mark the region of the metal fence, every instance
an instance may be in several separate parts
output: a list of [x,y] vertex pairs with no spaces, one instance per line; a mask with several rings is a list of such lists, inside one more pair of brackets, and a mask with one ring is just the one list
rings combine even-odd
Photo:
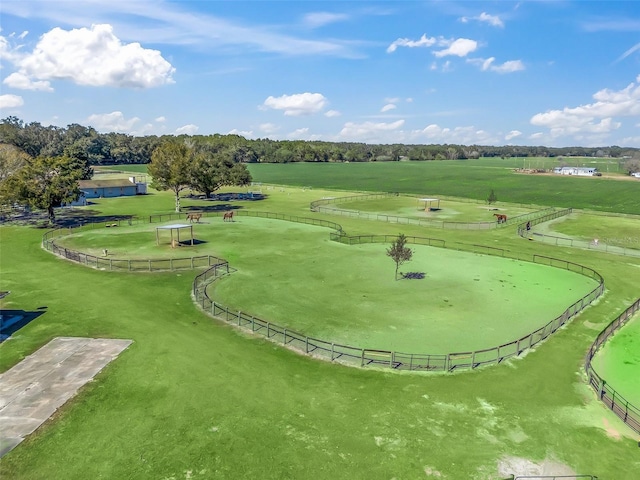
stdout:
[[640,297],[620,315],[615,319],[601,332],[593,343],[587,354],[585,362],[585,370],[588,378],[588,382],[595,391],[599,399],[631,428],[636,432],[640,434],[640,408],[632,404],[621,395],[597,373],[592,364],[592,360],[601,346],[634,316],[640,309]]
[[[518,227],[518,234],[522,237],[548,244],[552,244],[556,246],[565,246],[595,251],[605,253],[617,254],[625,256],[640,257],[640,249],[613,245],[607,243],[596,239],[589,241],[564,237],[555,235],[550,235],[532,231],[527,229],[527,223],[521,223]],[[547,214],[538,218],[531,219],[528,223],[530,228],[538,224],[543,223],[568,214],[572,213],[573,209],[570,208]]]
[[513,476],[506,480],[522,480],[526,479],[531,480],[558,480],[562,479],[567,480],[586,479],[591,480],[596,480],[599,478],[594,475],[535,475],[531,476],[528,475],[524,476]]
[[[556,210],[555,208],[548,208],[541,211],[532,212],[512,217],[505,222],[499,223],[495,221],[485,222],[456,222],[432,219],[421,219],[377,213],[372,213],[328,206],[334,204],[341,204],[350,202],[371,200],[389,197],[402,196],[413,198],[419,198],[407,194],[389,193],[372,193],[352,196],[324,198],[310,203],[311,211],[368,220],[380,221],[391,223],[422,226],[445,229],[464,230],[489,230],[527,221],[545,215]],[[478,200],[469,203],[484,203]]]
[[[560,328],[600,296],[604,290],[604,282],[601,276],[591,268],[563,260],[539,255],[528,256],[523,254],[514,255],[507,250],[482,245],[448,242],[438,239],[415,237],[407,237],[408,243],[455,249],[510,258],[567,269],[597,280],[598,286],[566,309],[562,314],[535,331],[523,337],[498,346],[480,350],[439,354],[419,353],[408,353],[370,349],[340,344],[307,336],[301,333],[261,319],[241,311],[234,311],[215,301],[209,296],[207,286],[212,282],[227,275],[230,271],[216,267],[209,269],[196,277],[193,284],[193,292],[195,300],[205,312],[236,326],[263,336],[273,341],[306,354],[351,365],[386,367],[399,370],[426,371],[455,371],[461,369],[474,369],[484,365],[497,364],[507,359],[518,355],[540,343]],[[344,244],[387,243],[395,239],[395,236],[386,235],[348,236],[340,230],[331,233],[331,239]]]

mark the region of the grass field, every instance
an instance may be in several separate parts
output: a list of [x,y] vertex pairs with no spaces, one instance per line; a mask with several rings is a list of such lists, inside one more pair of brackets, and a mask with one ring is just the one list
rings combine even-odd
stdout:
[[[452,375],[396,374],[392,372],[349,368],[303,357],[262,339],[247,336],[202,314],[189,298],[194,272],[147,274],[101,272],[64,261],[40,249],[43,228],[7,224],[0,227],[0,265],[2,289],[11,291],[1,307],[46,312],[0,345],[0,369],[4,371],[57,335],[132,338],[135,343],[25,442],[0,460],[0,477],[13,479],[168,478],[295,478],[500,479],[498,468],[516,458],[540,464],[549,459],[576,472],[597,475],[600,480],[635,480],[640,467],[637,436],[601,404],[585,383],[582,368],[586,351],[600,330],[639,296],[640,260],[524,241],[512,227],[481,233],[402,226],[402,233],[486,244],[519,252],[556,256],[592,267],[605,277],[606,295],[524,358],[476,371]],[[309,202],[338,192],[319,189],[334,183],[324,173],[312,176],[306,166],[280,170],[278,184],[304,185],[316,180],[311,191],[293,186],[266,191],[267,200],[236,206],[336,220],[309,212]],[[88,218],[137,214],[141,216],[172,212],[173,196],[152,191],[150,196],[99,200],[80,211]],[[411,185],[403,163],[378,170],[354,169],[338,183],[356,190],[364,189],[362,173],[377,173],[365,183],[377,192],[395,184]],[[598,204],[612,210],[632,203],[628,182],[610,182],[621,188],[603,197],[595,187],[569,193],[566,202],[579,209]],[[349,234],[380,233],[396,235],[400,226],[341,217],[340,222]],[[456,195],[455,176],[468,180],[455,165],[442,163],[441,195]],[[521,195],[520,187],[485,183],[473,187],[482,198],[494,187],[501,201]],[[558,206],[556,189],[539,189],[539,204]],[[266,166],[258,164],[253,179],[267,183]],[[185,208],[205,208],[209,203],[183,198]],[[254,250],[276,248],[257,237]],[[593,179],[559,179],[583,185]],[[435,191],[422,185],[413,192]]]
[[493,188],[499,200],[503,202],[589,209],[626,213],[640,214],[640,182],[615,180],[604,177],[579,177],[544,175],[522,175],[513,172],[513,166],[497,166],[499,159],[489,161],[453,161],[323,164],[253,164],[247,165],[255,181],[267,183],[306,186],[344,190],[413,193],[427,192],[431,195],[446,195],[485,200]]
[[565,217],[561,217],[545,225],[544,228],[545,233],[559,235],[580,240],[591,241],[597,238],[600,242],[620,247],[640,249],[640,218],[608,217],[576,213]]
[[537,209],[512,204],[502,203],[489,205],[445,199],[440,200],[439,210],[425,211],[425,202],[413,197],[402,196],[374,199],[331,204],[336,208],[398,216],[416,219],[454,222],[481,223],[492,223],[496,221],[494,213],[506,214],[511,217],[533,212]]
[[636,315],[622,329],[606,342],[604,346],[596,355],[593,360],[593,365],[597,372],[628,401],[635,405],[640,405],[640,315]]
[[[242,217],[231,223],[222,222],[219,217],[206,217],[204,223],[194,225],[197,245],[171,249],[166,238],[162,245],[156,245],[155,224],[130,227],[93,229],[58,239],[56,244],[98,256],[107,248],[112,258],[165,258],[179,256],[212,255],[227,258],[238,272],[214,284],[213,298],[235,310],[242,310],[258,317],[316,338],[362,347],[414,353],[443,353],[491,348],[522,337],[543,326],[574,302],[591,291],[597,285],[593,280],[571,272],[531,263],[432,247],[415,246],[413,260],[404,268],[426,275],[422,280],[395,281],[393,273],[393,263],[385,254],[385,245],[346,246],[327,241],[328,229],[282,221]],[[258,237],[263,248],[254,249]]]

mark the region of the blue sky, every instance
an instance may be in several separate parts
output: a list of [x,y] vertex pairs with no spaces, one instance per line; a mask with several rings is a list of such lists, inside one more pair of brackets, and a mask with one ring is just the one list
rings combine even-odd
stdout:
[[295,139],[376,143],[580,146],[640,146],[640,2],[630,1],[465,1],[271,1],[3,0],[0,6],[0,105],[2,118],[13,114],[27,122],[64,126],[73,123],[91,126],[102,132],[116,131],[135,135],[236,133],[248,138]]

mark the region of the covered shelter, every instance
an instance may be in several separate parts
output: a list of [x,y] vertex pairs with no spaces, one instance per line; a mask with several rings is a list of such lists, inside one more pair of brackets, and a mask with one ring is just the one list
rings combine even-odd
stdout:
[[[438,210],[440,209],[440,199],[438,198],[419,198],[418,201],[420,208],[418,209],[423,210],[425,211]],[[424,202],[424,208],[422,205]]]
[[[159,234],[160,230],[169,230],[171,237],[171,245],[173,249],[176,245],[176,241],[180,245],[180,230],[185,229],[189,229],[190,233],[190,242],[192,246],[194,245],[193,228],[193,224],[170,224],[156,227],[156,244],[159,245],[160,243],[159,238]],[[174,230],[176,233],[176,238],[174,241]]]

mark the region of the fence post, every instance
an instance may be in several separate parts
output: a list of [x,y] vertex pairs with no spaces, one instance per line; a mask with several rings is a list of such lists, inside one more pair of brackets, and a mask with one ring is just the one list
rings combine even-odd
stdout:
[[238,314],[238,326],[241,326],[241,312],[239,309]]
[[149,259],[148,262],[148,268],[151,273],[152,270],[151,263],[151,259]]
[[309,341],[308,336],[305,336],[305,353],[309,353],[308,347],[309,345]]
[[334,359],[334,344],[332,341],[331,348],[331,361],[335,360]]
[[267,338],[270,338],[270,322],[267,322]]
[[129,258],[128,263],[128,270],[131,271],[131,261]]
[[252,332],[255,332],[255,320],[253,316],[252,317],[251,321],[252,323]]
[[283,344],[286,345],[287,330],[285,327],[283,337]]

